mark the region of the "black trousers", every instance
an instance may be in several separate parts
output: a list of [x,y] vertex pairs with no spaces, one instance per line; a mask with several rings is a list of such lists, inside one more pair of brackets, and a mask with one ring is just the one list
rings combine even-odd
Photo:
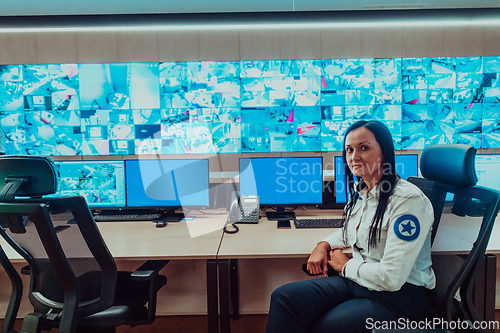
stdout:
[[371,291],[346,278],[334,276],[291,283],[278,288],[272,293],[266,333],[280,333],[319,332],[323,333],[346,332],[352,333],[359,332],[370,332],[374,325],[382,321],[423,320],[431,316],[434,292],[424,287],[420,287],[407,283],[398,291],[393,292],[383,291]]

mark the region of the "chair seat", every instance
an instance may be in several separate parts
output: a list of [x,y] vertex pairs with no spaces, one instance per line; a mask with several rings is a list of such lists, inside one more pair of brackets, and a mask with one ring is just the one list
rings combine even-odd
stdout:
[[123,305],[119,306],[113,306],[109,308],[94,314],[81,318],[77,319],[77,326],[82,327],[112,327],[121,325],[129,320],[130,316],[130,309],[126,306]]
[[[149,281],[132,281],[131,276],[132,272],[124,271],[119,271],[117,278],[117,286],[115,302],[113,306],[107,309],[91,315],[78,319],[77,324],[80,327],[108,327],[121,325],[132,319],[132,320],[143,319],[136,317],[143,315],[146,309],[145,306],[149,300],[148,297]],[[167,283],[167,278],[163,275],[158,275],[158,287],[155,293]]]

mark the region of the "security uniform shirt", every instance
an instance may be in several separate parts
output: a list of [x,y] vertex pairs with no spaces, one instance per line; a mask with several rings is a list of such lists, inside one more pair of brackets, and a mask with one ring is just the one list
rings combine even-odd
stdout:
[[[435,276],[431,266],[431,229],[434,218],[432,205],[426,196],[414,185],[401,178],[397,183],[382,219],[380,241],[377,234],[377,247],[369,246],[369,230],[375,214],[378,203],[380,183],[369,192],[366,187],[359,192],[359,197],[346,224],[348,245],[352,247],[353,258],[347,262],[343,270],[344,276],[371,290],[384,291],[398,291],[406,282],[431,289],[435,288]],[[323,240],[328,242],[332,249],[340,249],[345,247],[341,229]]]

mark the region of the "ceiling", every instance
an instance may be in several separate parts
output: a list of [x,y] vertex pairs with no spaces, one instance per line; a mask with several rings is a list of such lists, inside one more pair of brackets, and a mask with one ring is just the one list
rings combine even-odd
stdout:
[[394,10],[403,9],[436,9],[459,8],[500,8],[500,0],[347,0],[229,0],[42,0],[0,0],[1,7],[0,16],[30,16],[53,15],[98,15],[121,14],[146,14],[213,13],[276,12],[332,11]]

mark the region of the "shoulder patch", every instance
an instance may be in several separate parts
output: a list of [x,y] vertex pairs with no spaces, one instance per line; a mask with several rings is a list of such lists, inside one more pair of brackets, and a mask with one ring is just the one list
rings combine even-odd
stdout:
[[420,224],[416,216],[407,214],[402,216],[397,219],[394,225],[394,232],[399,239],[407,241],[412,241],[418,238],[420,231]]

